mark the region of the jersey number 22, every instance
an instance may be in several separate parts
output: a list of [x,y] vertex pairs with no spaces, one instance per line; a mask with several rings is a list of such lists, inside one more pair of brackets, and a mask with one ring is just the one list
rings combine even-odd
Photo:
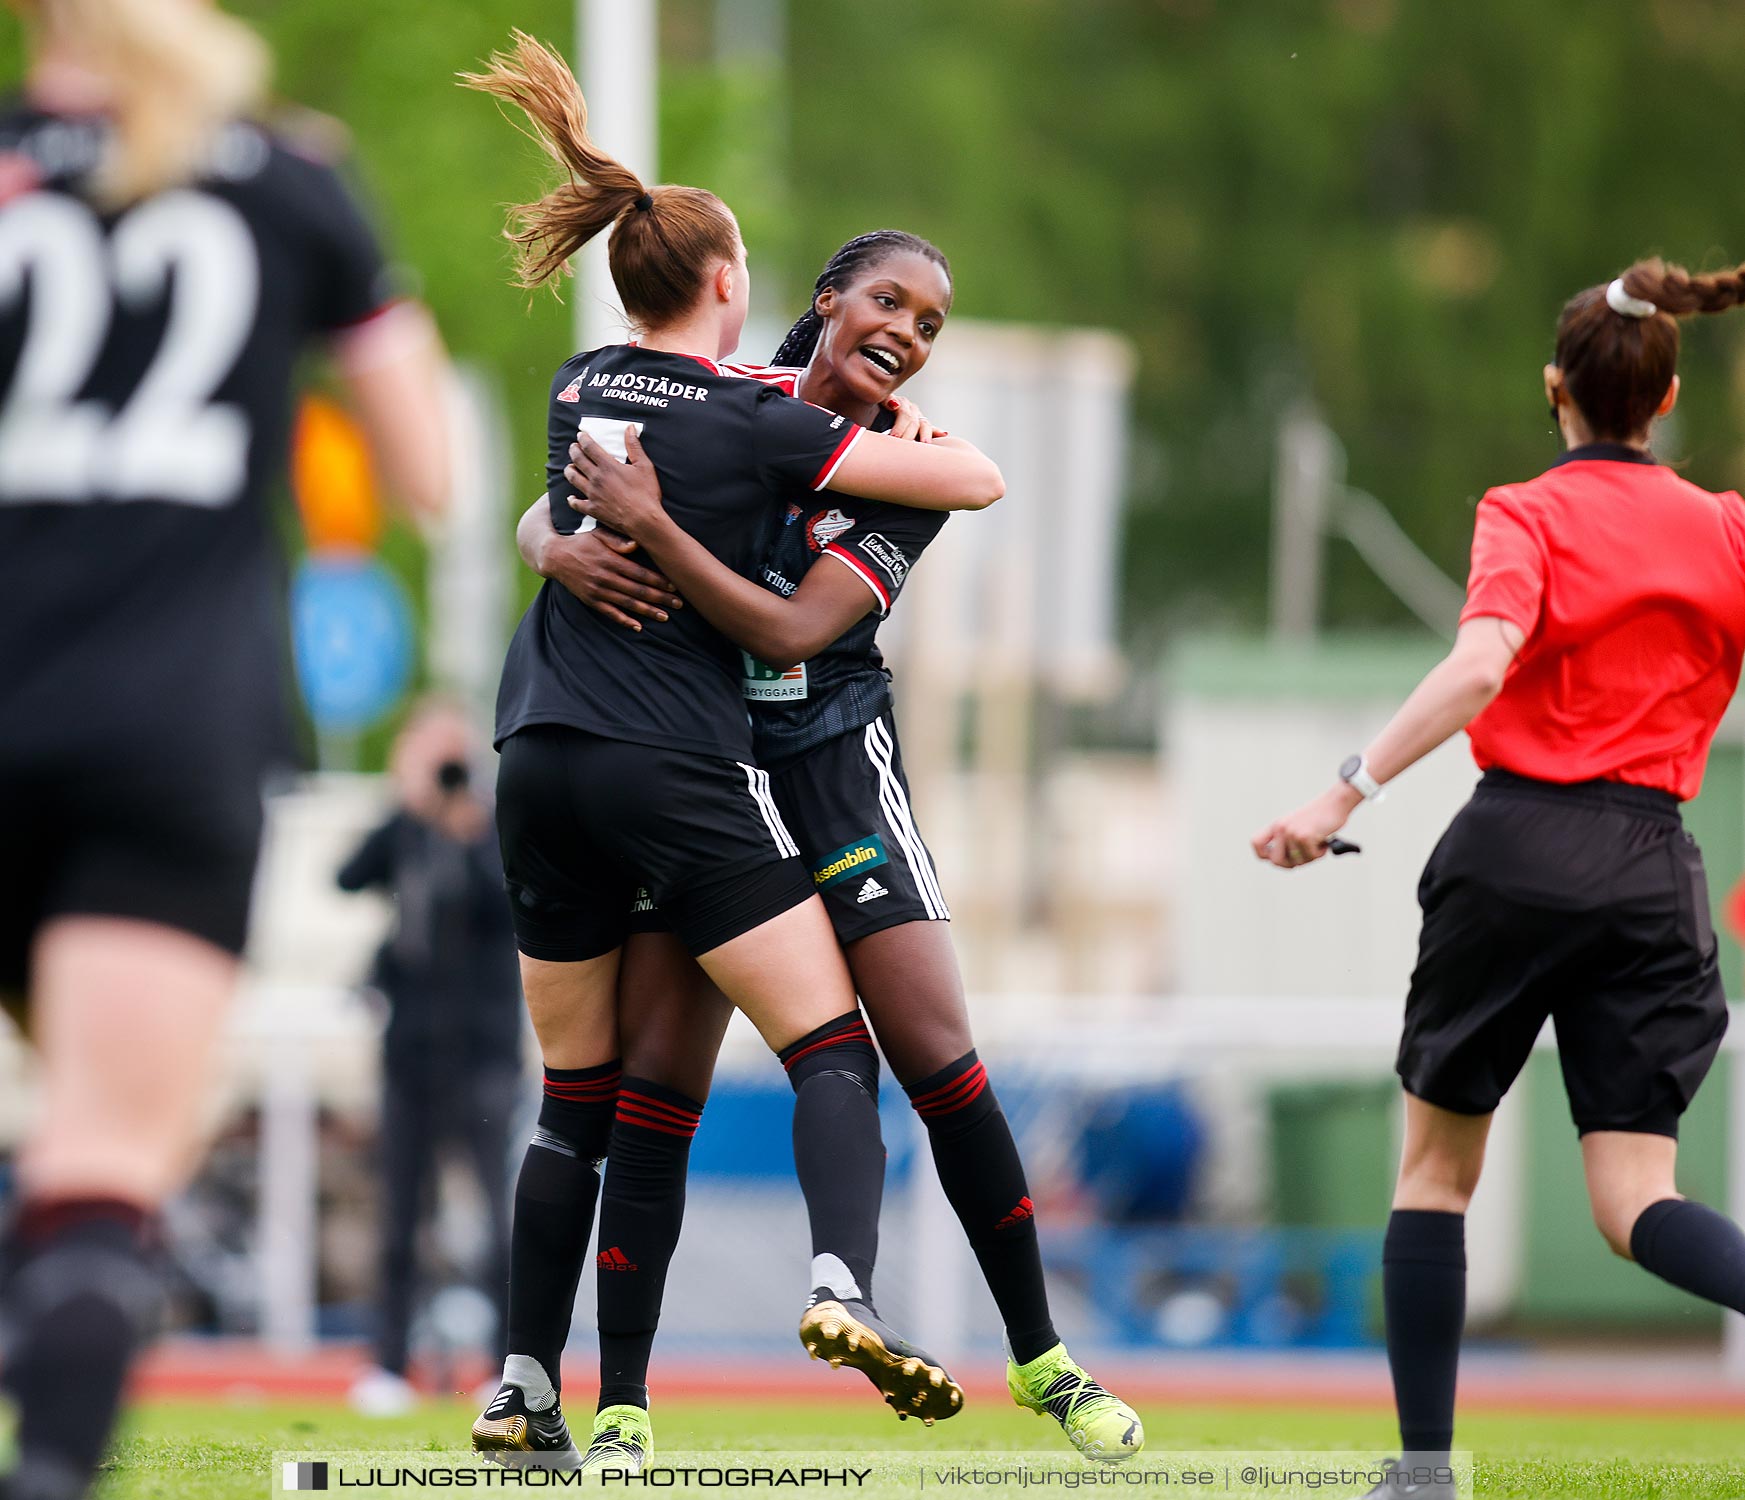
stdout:
[[[23,296],[27,272],[32,293],[22,347],[0,418],[0,502],[155,499],[205,507],[231,505],[242,494],[251,427],[243,409],[211,400],[248,340],[258,306],[260,274],[257,249],[246,223],[228,203],[194,190],[173,190],[148,200],[124,214],[106,240],[94,211],[74,198],[40,191],[23,195],[0,212],[0,309],[10,310]],[[162,342],[120,409],[80,396],[104,345],[114,310],[142,311],[168,296]]]

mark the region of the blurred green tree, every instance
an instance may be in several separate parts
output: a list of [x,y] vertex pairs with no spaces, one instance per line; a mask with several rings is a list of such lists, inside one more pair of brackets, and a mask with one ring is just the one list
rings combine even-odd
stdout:
[[[1319,403],[1348,448],[1352,481],[1383,498],[1415,539],[1453,575],[1463,574],[1472,503],[1486,485],[1536,473],[1555,450],[1537,376],[1563,298],[1652,250],[1707,269],[1745,257],[1745,198],[1735,202],[1720,146],[1745,100],[1745,9],[1727,0],[1478,0],[1437,7],[1392,0],[982,0],[787,1],[785,71],[752,54],[723,59],[714,0],[665,0],[662,9],[662,176],[716,187],[740,212],[761,282],[797,300],[825,253],[853,233],[891,223],[928,235],[952,256],[963,315],[1119,328],[1141,352],[1127,568],[1129,627],[1147,638],[1179,618],[1257,625],[1264,615],[1272,438],[1281,407],[1304,394]],[[496,371],[510,405],[521,480],[503,503],[505,531],[541,482],[539,414],[550,370],[570,351],[570,309],[510,287],[501,208],[549,180],[541,156],[454,79],[520,25],[573,51],[570,0],[521,0],[511,11],[453,0],[231,0],[276,46],[283,92],[348,122],[361,174],[393,245],[415,272],[455,351]],[[1663,451],[1711,487],[1739,483],[1745,455],[1745,319],[1687,325],[1686,399]],[[1334,547],[1326,605],[1332,625],[1395,624],[1407,616],[1353,557]],[[17,77],[17,35],[7,30],[0,60]]]
[[[1176,617],[1254,625],[1264,617],[1273,428],[1288,398],[1311,395],[1347,445],[1352,482],[1382,497],[1417,541],[1450,573],[1463,579],[1473,503],[1486,486],[1535,474],[1557,450],[1538,381],[1563,299],[1652,251],[1707,269],[1745,259],[1745,207],[1716,166],[1725,125],[1745,104],[1745,9],[1719,0],[1474,0],[1448,7],[1389,0],[1084,0],[885,0],[880,5],[796,4],[790,10],[796,241],[824,246],[873,223],[892,222],[935,238],[954,259],[960,312],[973,316],[1102,325],[1126,331],[1142,354],[1134,411],[1139,438],[1127,546],[1129,624],[1147,634]],[[1723,488],[1741,483],[1741,321],[1688,325],[1684,414],[1662,447],[1700,483]],[[1331,624],[1392,624],[1408,618],[1354,557],[1334,547],[1327,602]]]

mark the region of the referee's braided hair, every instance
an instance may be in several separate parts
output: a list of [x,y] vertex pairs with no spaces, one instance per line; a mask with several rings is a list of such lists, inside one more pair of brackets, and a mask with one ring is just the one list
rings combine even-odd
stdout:
[[841,289],[897,252],[914,252],[939,265],[950,285],[951,273],[946,256],[932,243],[914,234],[894,229],[881,229],[858,236],[845,243],[828,261],[815,282],[812,303],[792,327],[770,361],[777,367],[805,366],[810,362],[822,332],[823,321],[815,309],[818,296],[828,288]]
[[1676,373],[1680,341],[1677,318],[1691,314],[1723,312],[1745,302],[1745,266],[1699,275],[1655,257],[1638,261],[1618,278],[1627,297],[1654,305],[1654,311],[1642,317],[1619,312],[1607,300],[1608,283],[1588,288],[1571,299],[1562,310],[1557,329],[1555,363],[1562,372],[1565,387],[1597,439],[1623,441],[1643,432],[1652,420]]
[[586,101],[565,59],[518,29],[508,50],[494,52],[480,72],[458,74],[460,84],[521,108],[529,123],[526,133],[564,169],[567,179],[534,202],[511,206],[505,235],[517,248],[517,284],[530,289],[549,284],[568,271],[571,257],[586,243],[611,225],[608,259],[614,284],[633,323],[645,329],[667,324],[694,306],[713,265],[737,256],[740,232],[729,208],[714,194],[700,188],[668,185],[647,188],[635,172],[598,149],[588,133]]

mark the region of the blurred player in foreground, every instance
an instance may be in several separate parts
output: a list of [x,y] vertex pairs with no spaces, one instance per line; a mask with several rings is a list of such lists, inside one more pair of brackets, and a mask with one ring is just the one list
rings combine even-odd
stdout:
[[486,1207],[482,1283],[498,1312],[494,1359],[506,1351],[510,1132],[521,1094],[521,1001],[510,920],[490,805],[470,786],[474,733],[458,705],[434,698],[418,704],[396,739],[390,766],[398,802],[390,816],[367,835],[336,876],[342,890],[381,890],[394,901],[394,925],[378,952],[369,983],[389,1006],[382,1041],[382,1085],[379,1133],[382,1209],[376,1364],[351,1389],[352,1406],[368,1415],[393,1416],[410,1408],[417,1396],[406,1377],[417,1278],[416,1238],[435,1184],[440,1148],[450,1142],[463,1149]]
[[153,1215],[191,1170],[244,936],[261,820],[259,776],[280,743],[281,586],[264,494],[284,463],[294,362],[312,336],[327,335],[392,485],[423,513],[437,510],[447,494],[437,395],[441,350],[421,309],[390,302],[376,240],[328,164],[254,122],[270,61],[255,34],[200,0],[19,0],[31,55],[24,96],[0,114],[0,725],[0,989],[40,1050],[40,1107],[19,1160],[20,1193],[0,1257],[0,1388],[18,1413],[18,1460],[0,1482],[4,1500],[70,1500],[84,1492],[113,1425],[126,1371],[156,1312]]
[[[934,1359],[841,1305],[859,1296],[854,1267],[872,1263],[883,1165],[876,1100],[876,1059],[823,904],[770,795],[768,774],[754,764],[738,653],[692,610],[644,631],[623,630],[548,583],[523,618],[508,652],[498,703],[498,819],[527,999],[547,1069],[540,1125],[518,1181],[512,1254],[511,1346],[500,1393],[472,1430],[480,1451],[542,1451],[567,1464],[575,1451],[558,1406],[558,1353],[591,1227],[598,1168],[617,1112],[684,1128],[659,1098],[620,1088],[617,977],[636,887],[647,885],[686,945],[782,1060],[795,1093],[795,1164],[812,1225],[811,1316],[826,1302],[884,1353],[874,1383],[919,1414],[955,1388]],[[632,422],[666,478],[666,501],[689,533],[743,575],[757,568],[762,519],[785,497],[829,489],[945,510],[990,504],[1004,491],[998,467],[970,446],[868,441],[861,426],[720,367],[743,330],[751,277],[736,219],[714,194],[682,185],[650,187],[591,143],[583,98],[563,60],[521,33],[512,48],[463,81],[521,109],[566,180],[511,216],[526,286],[552,280],[584,242],[610,230],[607,259],[638,341],[580,352],[558,369],[546,408],[548,499],[560,529],[578,525],[563,472],[578,429],[619,440]]]
[[1727,310],[1745,301],[1745,268],[1703,277],[1649,260],[1566,304],[1544,386],[1568,450],[1539,478],[1490,490],[1478,506],[1467,599],[1454,649],[1325,794],[1255,835],[1255,854],[1287,869],[1315,861],[1362,800],[1465,727],[1484,777],[1428,861],[1418,890],[1424,921],[1397,1066],[1407,1094],[1405,1147],[1383,1257],[1388,1344],[1405,1457],[1372,1496],[1452,1497],[1447,1471],[1465,1293],[1464,1216],[1479,1177],[1492,1113],[1520,1071],[1547,1017],[1552,1016],[1596,1225],[1614,1252],[1693,1294],[1745,1313],[1745,1234],[1729,1219],[1677,1194],[1677,1125],[1715,1057],[1728,1021],[1703,865],[1678,809],[1699,790],[1710,744],[1738,682],[1745,641],[1745,500],[1690,485],[1648,451],[1652,423],[1677,401],[1678,316]]
[[[642,545],[699,612],[745,652],[744,693],[753,722],[755,754],[820,891],[878,1043],[927,1129],[937,1169],[1005,1322],[1010,1393],[1021,1406],[1053,1416],[1087,1458],[1123,1460],[1144,1446],[1139,1417],[1073,1362],[1052,1325],[1030,1193],[1013,1134],[975,1050],[940,883],[912,810],[878,630],[946,515],[853,498],[771,510],[757,582],[736,575],[681,532],[662,508],[657,474],[638,450],[621,464],[585,439],[572,476],[582,497],[571,503]],[[936,431],[895,392],[925,366],[950,309],[954,288],[944,255],[919,237],[888,229],[853,238],[831,258],[771,368],[745,367],[747,373],[878,431],[932,442]],[[647,1449],[649,1360],[667,1271],[682,1220],[690,1134],[654,1131],[621,1110],[613,1129],[600,1209],[598,1294],[602,1380],[595,1446]],[[634,919],[618,990],[627,1087],[649,1090],[696,1128],[730,1010],[645,898]],[[546,567],[592,563],[656,597],[667,579],[634,565],[602,529],[562,538],[539,506],[523,519],[524,542],[543,541]],[[858,1363],[861,1351],[821,1326],[807,1341],[814,1357]],[[577,597],[626,624],[635,622],[582,584]],[[665,612],[639,600],[636,613],[658,621]],[[872,1299],[870,1264],[861,1291]]]

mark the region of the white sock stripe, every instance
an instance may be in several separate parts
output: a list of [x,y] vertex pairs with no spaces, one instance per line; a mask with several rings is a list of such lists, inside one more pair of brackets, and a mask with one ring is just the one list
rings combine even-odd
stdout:
[[879,780],[879,799],[894,840],[901,846],[930,920],[944,917],[943,902],[923,871],[916,847],[918,836],[902,816],[902,803],[897,799],[894,773],[879,733],[879,726],[876,720],[865,728],[864,743]]
[[895,743],[882,721],[875,720],[871,727],[883,755],[883,769],[887,776],[890,790],[912,843],[912,863],[916,869],[917,879],[928,888],[937,909],[934,915],[940,919],[949,919],[949,911],[929,854],[915,822],[895,766]]
[[785,858],[797,854],[797,849],[784,825],[769,793],[767,785],[767,774],[757,767],[737,762],[746,775],[748,788],[763,820],[774,841],[778,854]]
[[914,820],[901,779],[895,769],[895,743],[883,721],[875,720],[873,726],[884,754],[891,792],[912,842],[913,858],[918,877],[929,889],[937,909],[935,915],[940,919],[949,919],[949,912],[938,877],[923,839]]

